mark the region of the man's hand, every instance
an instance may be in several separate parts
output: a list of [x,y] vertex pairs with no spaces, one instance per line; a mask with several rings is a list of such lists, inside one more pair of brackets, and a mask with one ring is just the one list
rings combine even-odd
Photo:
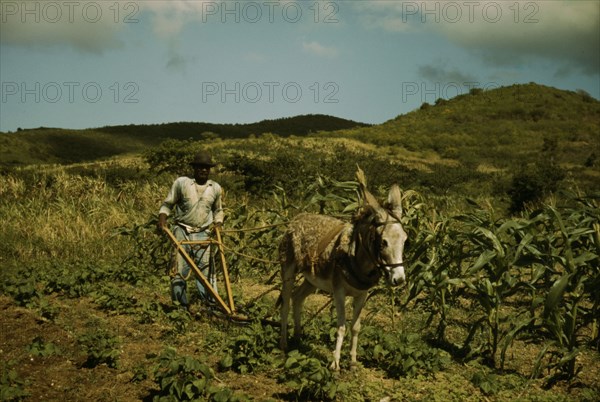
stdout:
[[160,233],[162,233],[167,226],[167,215],[163,213],[162,213],[160,214],[159,214],[157,226],[157,231]]
[[213,229],[212,227],[213,232],[220,231],[222,229],[223,223],[224,222],[213,222]]

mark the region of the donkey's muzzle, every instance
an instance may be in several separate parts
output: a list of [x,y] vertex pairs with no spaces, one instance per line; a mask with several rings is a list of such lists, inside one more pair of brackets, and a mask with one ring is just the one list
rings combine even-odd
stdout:
[[389,265],[386,267],[387,279],[389,284],[393,286],[397,286],[405,282],[406,280],[404,267],[402,263],[398,264]]

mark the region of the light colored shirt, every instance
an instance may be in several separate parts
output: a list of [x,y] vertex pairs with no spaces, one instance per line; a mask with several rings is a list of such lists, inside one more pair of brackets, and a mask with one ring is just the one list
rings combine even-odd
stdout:
[[195,180],[187,177],[178,177],[174,182],[158,213],[165,213],[167,216],[173,214],[176,222],[195,229],[206,229],[211,223],[222,223],[224,217],[221,198],[222,190],[221,185],[209,179],[205,185],[198,185]]

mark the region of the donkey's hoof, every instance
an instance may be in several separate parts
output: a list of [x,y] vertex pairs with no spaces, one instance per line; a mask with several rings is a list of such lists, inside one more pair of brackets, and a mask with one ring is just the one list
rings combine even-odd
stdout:
[[340,370],[340,366],[338,361],[333,361],[330,366],[330,370],[334,371],[338,371]]

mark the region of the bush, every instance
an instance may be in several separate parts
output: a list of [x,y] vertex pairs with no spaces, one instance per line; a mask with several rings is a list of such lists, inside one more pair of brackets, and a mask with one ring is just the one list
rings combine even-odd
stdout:
[[546,196],[556,191],[560,182],[565,176],[564,172],[550,159],[543,159],[538,161],[532,166],[524,166],[514,175],[509,188],[507,192],[511,201],[510,210],[513,214],[524,210],[527,205],[541,200]]
[[159,173],[165,172],[176,173],[180,173],[186,171],[187,166],[191,160],[195,151],[199,150],[202,143],[190,140],[180,140],[170,139],[160,144],[158,147],[151,149],[145,153],[145,160],[150,165],[150,169]]

